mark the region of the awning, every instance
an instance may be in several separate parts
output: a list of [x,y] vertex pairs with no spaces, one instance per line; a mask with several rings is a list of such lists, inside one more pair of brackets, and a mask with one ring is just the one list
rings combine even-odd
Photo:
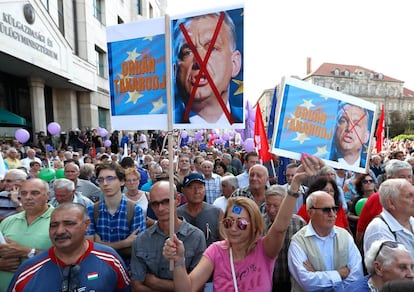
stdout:
[[27,125],[26,120],[26,119],[5,109],[1,108],[0,109],[0,125],[4,125],[2,126],[9,125],[18,125],[25,126]]

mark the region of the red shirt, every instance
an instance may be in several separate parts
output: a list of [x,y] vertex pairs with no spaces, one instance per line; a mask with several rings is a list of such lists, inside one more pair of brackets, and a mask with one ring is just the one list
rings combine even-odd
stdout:
[[[348,229],[349,225],[349,223],[345,212],[341,205],[340,205],[337,213],[337,217],[335,223],[336,226]],[[297,215],[301,216],[308,224],[310,220],[310,218],[306,209],[306,204],[302,205],[300,209],[298,210]]]
[[357,232],[359,232],[364,233],[369,223],[378,215],[382,212],[382,205],[381,205],[378,191],[370,196],[364,205],[361,211],[357,225]]

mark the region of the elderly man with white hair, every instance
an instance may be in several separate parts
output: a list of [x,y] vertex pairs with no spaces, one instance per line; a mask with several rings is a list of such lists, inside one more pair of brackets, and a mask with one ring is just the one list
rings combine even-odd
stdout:
[[363,277],[362,262],[362,258],[353,238],[347,230],[341,227],[335,226],[338,208],[335,204],[334,198],[328,193],[323,191],[315,191],[310,194],[306,200],[306,206],[310,219],[309,223],[293,235],[288,252],[288,264],[292,279],[292,291],[341,291],[346,288],[351,283]]
[[54,208],[61,204],[67,202],[79,203],[87,208],[94,204],[89,198],[76,191],[74,182],[68,179],[64,178],[60,178],[53,181],[54,198],[53,198],[50,203]]
[[348,291],[368,292],[375,291],[381,291],[384,284],[390,281],[401,280],[406,280],[413,281],[414,277],[413,266],[414,264],[409,251],[407,249],[403,244],[393,241],[383,240],[373,241],[371,246],[365,255],[364,261],[367,269],[368,275],[350,284],[347,288]]
[[379,189],[379,197],[383,209],[381,213],[368,224],[363,240],[364,252],[365,254],[375,240],[384,239],[393,241],[397,241],[405,245],[414,259],[414,219],[412,216],[414,213],[414,186],[405,179],[397,178],[399,179],[389,179],[382,183]]

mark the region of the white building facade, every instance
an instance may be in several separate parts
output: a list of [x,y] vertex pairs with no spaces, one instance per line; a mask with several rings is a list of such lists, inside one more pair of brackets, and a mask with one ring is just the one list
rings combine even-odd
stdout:
[[[106,34],[106,26],[163,16],[165,9],[164,1],[148,0],[41,0],[24,0],[12,1],[0,0],[0,108],[24,118],[26,122],[25,128],[35,137],[35,133],[42,131],[47,132],[47,125],[51,122],[59,122],[63,131],[77,128],[86,129],[99,126],[110,129],[110,107]],[[0,117],[0,136],[13,136],[16,129],[7,125],[10,118],[2,112],[3,117]]]

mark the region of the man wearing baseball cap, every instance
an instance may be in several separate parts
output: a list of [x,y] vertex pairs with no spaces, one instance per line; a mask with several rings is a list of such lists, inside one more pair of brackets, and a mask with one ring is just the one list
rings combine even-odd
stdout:
[[209,246],[211,243],[220,239],[219,230],[219,223],[223,218],[224,214],[220,209],[204,201],[205,193],[205,179],[200,173],[192,173],[184,177],[181,190],[188,202],[178,207],[178,216],[184,217],[186,221],[202,230],[205,236],[207,246]]

